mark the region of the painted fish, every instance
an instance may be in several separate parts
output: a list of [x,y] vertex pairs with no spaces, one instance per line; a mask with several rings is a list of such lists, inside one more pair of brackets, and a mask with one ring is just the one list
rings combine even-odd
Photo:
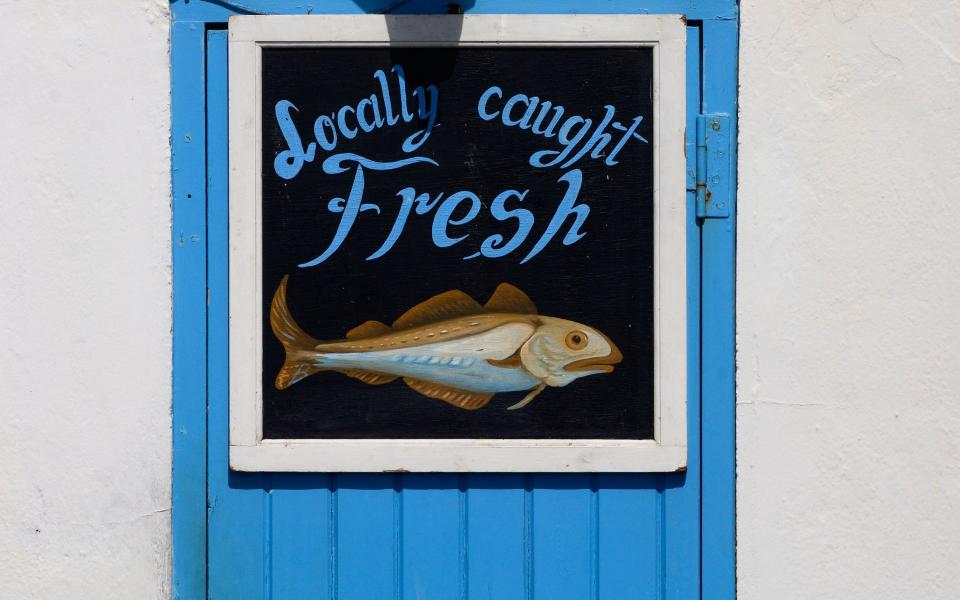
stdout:
[[286,304],[287,275],[274,293],[270,317],[272,330],[285,349],[286,359],[274,382],[280,391],[319,371],[337,371],[368,384],[381,385],[400,378],[415,391],[469,411],[484,407],[496,393],[530,390],[526,397],[509,409],[523,408],[548,386],[561,387],[589,374],[611,373],[623,354],[607,336],[588,326],[569,320],[539,315],[534,304],[526,294],[510,284],[501,283],[484,306],[457,289],[442,293],[411,308],[390,326],[378,321],[368,321],[347,332],[345,340],[320,341],[307,335],[294,320]]

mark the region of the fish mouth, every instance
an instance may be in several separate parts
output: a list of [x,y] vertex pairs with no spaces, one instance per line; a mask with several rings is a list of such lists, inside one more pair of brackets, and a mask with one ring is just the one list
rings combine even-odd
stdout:
[[623,357],[617,346],[613,346],[611,352],[607,355],[603,357],[594,357],[578,360],[570,363],[564,366],[564,370],[573,372],[596,371],[606,373],[610,373],[614,371],[614,366],[622,361]]

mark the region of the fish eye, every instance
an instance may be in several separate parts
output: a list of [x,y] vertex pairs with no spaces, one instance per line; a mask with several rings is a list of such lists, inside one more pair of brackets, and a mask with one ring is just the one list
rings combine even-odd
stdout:
[[588,338],[587,334],[578,330],[574,330],[566,334],[565,343],[571,350],[581,350],[587,346]]

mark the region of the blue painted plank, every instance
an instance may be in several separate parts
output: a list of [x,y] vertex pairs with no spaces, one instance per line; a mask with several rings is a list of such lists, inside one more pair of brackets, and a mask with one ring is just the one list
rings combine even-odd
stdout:
[[520,600],[528,598],[528,575],[531,566],[528,551],[532,547],[527,518],[528,507],[523,475],[472,474],[467,477],[468,489],[466,495],[467,521],[466,525],[467,547],[467,598],[489,600]]
[[295,474],[279,474],[274,476],[272,496],[272,546],[271,550],[272,566],[272,600],[298,600],[304,598],[322,600],[334,598],[332,573],[333,561],[332,544],[334,531],[332,524],[333,515],[329,475]]
[[181,22],[173,25],[172,36],[171,74],[173,90],[172,155],[173,189],[172,216],[173,258],[173,431],[172,502],[173,598],[184,599],[202,598],[206,592],[206,380],[206,294],[205,199],[204,62],[205,32],[202,24]]
[[208,519],[209,543],[208,557],[209,581],[208,597],[213,600],[226,600],[266,598],[269,587],[269,528],[264,526],[271,516],[271,497],[262,488],[269,483],[269,475],[230,473],[228,467],[228,326],[227,115],[226,31],[211,31],[208,35],[207,121],[208,253],[209,257],[208,370],[209,406],[208,417],[208,496],[210,505]]
[[337,600],[399,600],[401,591],[401,527],[403,510],[402,495],[396,488],[396,476],[375,474],[344,474],[335,476],[337,483],[335,503],[336,523]]
[[597,476],[597,497],[599,516],[597,553],[599,599],[604,600],[618,600],[628,598],[632,600],[653,600],[659,598],[660,557],[661,549],[661,512],[660,493],[656,488],[656,476],[644,476],[629,474],[606,474]]
[[[688,393],[687,397],[688,433],[688,467],[685,473],[660,475],[660,485],[663,490],[662,525],[663,544],[661,597],[671,600],[686,600],[700,597],[700,492],[699,487],[701,472],[700,421],[700,283],[701,251],[700,228],[697,222],[695,193],[689,192],[687,196],[688,323]],[[701,78],[706,76],[700,71],[700,26],[689,26],[687,30],[687,90],[686,131],[688,148],[695,147],[696,121],[701,109]],[[688,171],[695,170],[696,151],[687,151]]]
[[[171,7],[174,19],[214,22],[225,22],[229,16],[237,14],[318,14],[353,13],[442,14],[448,11],[450,0],[255,0],[172,0]],[[599,3],[582,0],[526,0],[520,3],[515,0],[462,0],[457,3],[464,12],[484,13],[575,13],[686,14],[689,19],[732,19],[736,17],[737,0],[647,0],[641,4],[631,0],[609,0]]]
[[[735,233],[736,219],[734,191],[736,187],[735,174],[730,170],[730,217],[725,219],[706,219],[703,226],[703,293],[702,308],[703,330],[703,423],[701,432],[703,453],[702,514],[703,598],[724,600],[735,597],[735,423],[734,342]],[[703,69],[709,76],[703,90],[703,110],[709,113],[728,113],[731,117],[731,137],[736,140],[737,45],[738,27],[737,21],[718,21],[703,24]],[[735,164],[735,147],[731,147],[731,164]]]
[[[736,3],[729,0],[710,0],[695,2],[684,0],[647,0],[641,4],[630,0],[607,0],[602,3],[572,0],[561,1],[553,0],[525,0],[521,3],[514,0],[465,0],[458,3],[465,12],[484,13],[529,13],[552,14],[579,13],[606,14],[686,14],[692,19],[728,18]],[[411,0],[404,2],[397,2],[389,12],[395,14],[422,14],[446,12],[450,2],[439,0]]]
[[[268,565],[270,558],[265,545],[269,540],[269,530],[265,526],[271,515],[270,496],[254,483],[236,481],[233,485],[211,478],[211,505],[209,521],[209,588],[208,597],[212,600],[225,600],[270,598],[266,592],[271,584]],[[258,484],[262,476],[254,476]]]
[[420,600],[453,600],[464,597],[466,552],[465,523],[467,516],[464,496],[460,490],[460,476],[453,474],[417,474],[403,476],[402,507],[402,597]]
[[596,548],[598,529],[596,494],[592,489],[591,475],[533,475],[532,522],[532,538],[533,570],[532,577],[533,597],[544,599],[596,600],[597,596],[597,557]]

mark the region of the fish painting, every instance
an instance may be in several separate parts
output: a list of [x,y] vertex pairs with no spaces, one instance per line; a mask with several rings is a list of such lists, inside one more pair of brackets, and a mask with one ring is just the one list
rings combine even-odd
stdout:
[[391,325],[371,320],[348,331],[344,340],[318,341],[302,330],[291,314],[286,301],[288,276],[284,277],[274,294],[270,312],[271,329],[286,351],[285,361],[274,382],[280,391],[319,371],[336,371],[370,385],[382,385],[401,379],[419,393],[466,410],[475,410],[487,405],[496,393],[528,391],[528,395],[508,409],[523,408],[547,387],[563,387],[584,376],[611,373],[623,357],[614,342],[598,330],[572,320],[540,315],[528,295],[509,283],[501,283],[484,306],[459,289],[441,293],[409,309]]

